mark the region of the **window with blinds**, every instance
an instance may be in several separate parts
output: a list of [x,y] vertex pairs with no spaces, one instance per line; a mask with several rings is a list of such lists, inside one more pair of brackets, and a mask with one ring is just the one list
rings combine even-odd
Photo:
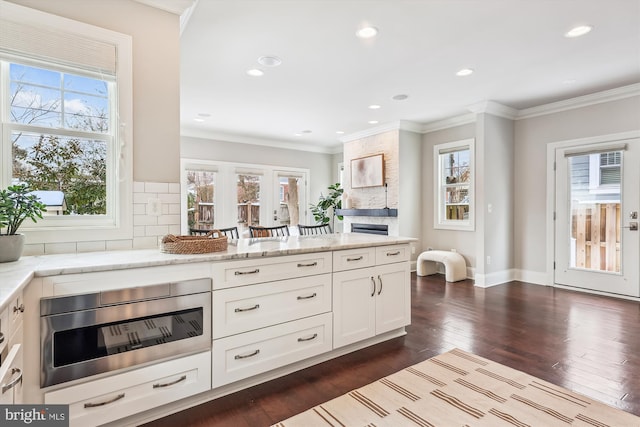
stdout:
[[[127,223],[124,213],[130,204],[125,180],[130,180],[131,149],[127,145],[131,132],[125,123],[131,123],[131,37],[125,35],[6,2],[0,0],[0,117],[2,129],[0,140],[3,155],[0,162],[0,183],[2,187],[25,182],[48,207],[48,215],[36,224],[24,224],[25,229],[39,230],[48,235],[41,241],[56,241],[55,230],[79,230],[83,227],[105,230],[118,230],[117,237],[123,237],[122,232]],[[104,238],[109,236],[86,235],[85,239]],[[60,206],[51,206],[52,193]]]
[[600,179],[599,181],[600,185],[619,185],[621,181],[621,168],[622,152],[618,151],[602,153],[601,152],[599,161],[600,167]]

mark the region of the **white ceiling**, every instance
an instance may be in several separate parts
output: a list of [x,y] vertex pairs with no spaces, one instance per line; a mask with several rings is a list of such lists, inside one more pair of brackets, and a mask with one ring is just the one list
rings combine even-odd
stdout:
[[[199,0],[193,9],[181,37],[181,134],[245,142],[258,141],[316,151],[330,152],[341,144],[337,130],[349,135],[403,120],[424,124],[467,113],[469,106],[488,100],[519,110],[640,82],[640,0],[250,0]],[[257,57],[274,54],[283,60],[278,68],[261,67],[266,73],[261,77],[249,77],[244,71],[258,66]],[[593,25],[593,32],[575,39],[564,38],[564,33],[579,23]],[[380,29],[377,37],[371,40],[358,39],[354,32],[366,23]],[[476,70],[470,77],[457,77],[454,72],[466,67]],[[391,100],[396,94],[408,94],[405,101]],[[210,115],[202,122],[193,121],[200,114]],[[369,104],[380,104],[380,110],[369,110]],[[368,124],[368,120],[379,120],[377,125]],[[309,130],[300,136],[294,134]]]

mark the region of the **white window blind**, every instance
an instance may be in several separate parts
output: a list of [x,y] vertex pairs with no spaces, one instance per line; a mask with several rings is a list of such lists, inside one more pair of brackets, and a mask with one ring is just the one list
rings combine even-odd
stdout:
[[86,69],[109,75],[115,75],[117,66],[117,51],[115,43],[92,39],[75,33],[69,30],[74,25],[69,25],[64,28],[53,28],[46,23],[51,19],[62,20],[66,19],[5,2],[0,0],[0,51],[6,54],[18,54],[22,56],[27,55],[38,59]]

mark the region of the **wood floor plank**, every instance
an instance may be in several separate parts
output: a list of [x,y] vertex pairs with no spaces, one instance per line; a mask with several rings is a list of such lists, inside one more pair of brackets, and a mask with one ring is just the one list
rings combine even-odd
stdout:
[[404,368],[457,347],[530,374],[640,416],[640,303],[636,302],[517,282],[513,282],[485,289],[474,287],[471,280],[446,284],[443,275],[417,277],[412,273],[412,323],[407,329],[407,335],[315,366],[149,423],[145,427],[202,426],[250,427],[270,425]]

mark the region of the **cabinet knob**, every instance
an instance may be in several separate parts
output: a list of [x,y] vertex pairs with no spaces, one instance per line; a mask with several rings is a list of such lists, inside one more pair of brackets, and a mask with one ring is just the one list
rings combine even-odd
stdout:
[[24,304],[20,304],[19,306],[14,306],[13,308],[13,312],[14,314],[19,313],[17,312],[23,313],[25,309]]

